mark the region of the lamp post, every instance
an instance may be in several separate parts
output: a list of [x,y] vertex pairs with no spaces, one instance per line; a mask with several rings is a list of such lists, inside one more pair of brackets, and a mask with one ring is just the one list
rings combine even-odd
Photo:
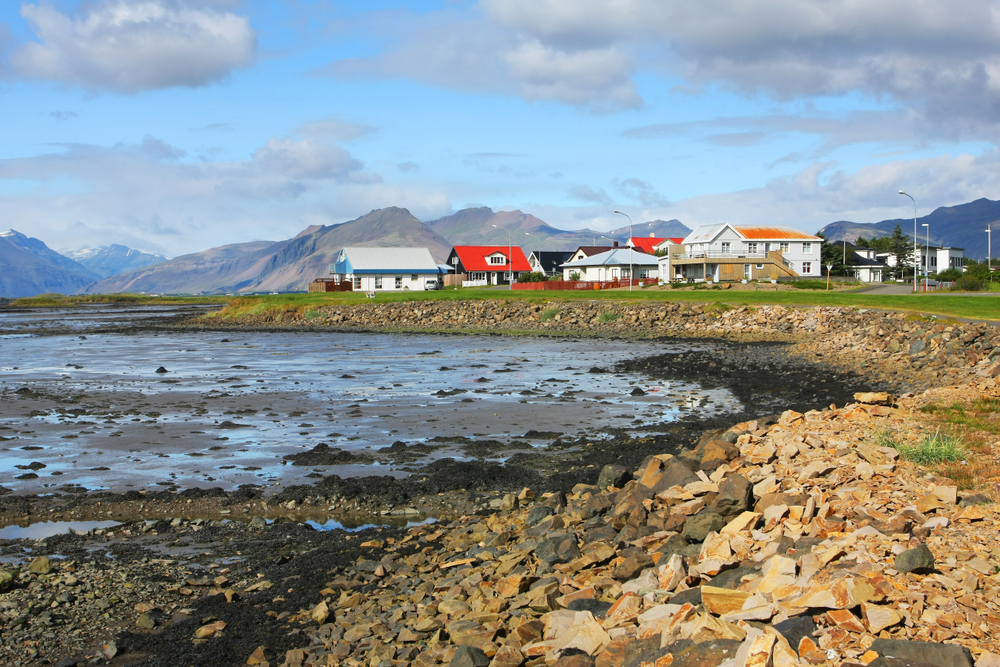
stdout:
[[533,235],[529,233],[525,233],[527,236],[535,238],[538,243],[538,252],[537,261],[543,275],[545,275],[544,265],[542,265],[541,252],[541,241],[539,236]]
[[512,245],[512,238],[509,230],[505,228],[492,224],[491,226],[502,230],[508,233],[509,244],[508,251],[508,255],[507,259],[510,270],[509,285],[509,289],[513,290],[513,268]]
[[991,225],[988,225],[986,232],[988,236],[988,258],[987,267],[989,271],[990,282],[992,282],[991,254]]
[[[630,267],[629,274],[629,291],[633,290],[632,289],[633,270],[632,261],[632,251],[630,247],[629,252],[629,260],[630,258],[629,267]],[[630,216],[618,210],[614,210],[614,213],[624,215],[629,221],[629,240],[632,240],[633,236],[632,231],[632,222]]]
[[902,190],[899,190],[899,194],[910,198],[914,206],[914,266],[913,287],[913,291],[916,292],[917,288],[917,255],[918,251],[917,230],[917,211],[915,201],[913,197]]
[[928,291],[929,266],[930,262],[929,249],[929,223],[922,223],[922,226],[926,228],[925,254],[924,265],[924,274],[925,278],[924,283],[924,291]]

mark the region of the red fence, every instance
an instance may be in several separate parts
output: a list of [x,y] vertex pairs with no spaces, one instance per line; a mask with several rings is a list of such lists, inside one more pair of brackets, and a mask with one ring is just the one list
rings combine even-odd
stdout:
[[[615,281],[552,281],[525,283],[515,283],[512,289],[527,291],[556,291],[579,290],[596,290],[629,287],[629,280],[617,280]],[[642,286],[646,284],[657,284],[657,279],[635,279],[630,282],[634,286]]]

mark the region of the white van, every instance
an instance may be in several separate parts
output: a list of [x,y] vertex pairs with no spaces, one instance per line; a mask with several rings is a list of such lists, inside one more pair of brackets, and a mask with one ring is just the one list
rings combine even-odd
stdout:
[[436,290],[441,289],[441,285],[439,281],[431,279],[426,281],[425,286],[425,290]]

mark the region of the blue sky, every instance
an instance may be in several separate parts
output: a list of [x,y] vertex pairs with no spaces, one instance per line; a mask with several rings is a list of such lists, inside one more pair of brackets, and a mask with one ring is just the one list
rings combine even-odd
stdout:
[[608,229],[620,226],[619,207],[637,220],[678,218],[689,226],[719,222],[788,224],[811,232],[834,220],[870,221],[906,216],[910,201],[896,194],[901,187],[915,196],[921,213],[985,196],[996,200],[1000,103],[1000,1],[923,2],[835,0],[707,0],[655,4],[642,0],[507,0],[339,3],[331,0],[31,0],[0,3],[0,111],[5,129],[0,147],[0,228],[12,227],[62,250],[116,242],[173,256],[228,243],[290,237],[309,225],[340,223],[384,206],[404,206],[425,221],[471,206],[523,210],[559,227]]

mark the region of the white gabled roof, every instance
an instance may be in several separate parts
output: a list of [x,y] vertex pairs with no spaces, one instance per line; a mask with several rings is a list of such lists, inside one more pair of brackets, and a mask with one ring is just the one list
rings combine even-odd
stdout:
[[653,266],[659,264],[656,256],[641,252],[634,251],[629,248],[617,248],[579,260],[561,264],[561,268],[573,268],[593,266],[607,266],[611,265],[618,266],[633,264],[638,265]]
[[697,227],[683,240],[683,244],[702,243],[709,243],[727,226],[724,224],[717,224],[715,225],[701,225]]
[[342,256],[338,256],[338,262],[345,256],[355,271],[417,272],[438,273],[439,269],[437,263],[427,248],[388,248],[366,247],[350,247],[342,249]]

